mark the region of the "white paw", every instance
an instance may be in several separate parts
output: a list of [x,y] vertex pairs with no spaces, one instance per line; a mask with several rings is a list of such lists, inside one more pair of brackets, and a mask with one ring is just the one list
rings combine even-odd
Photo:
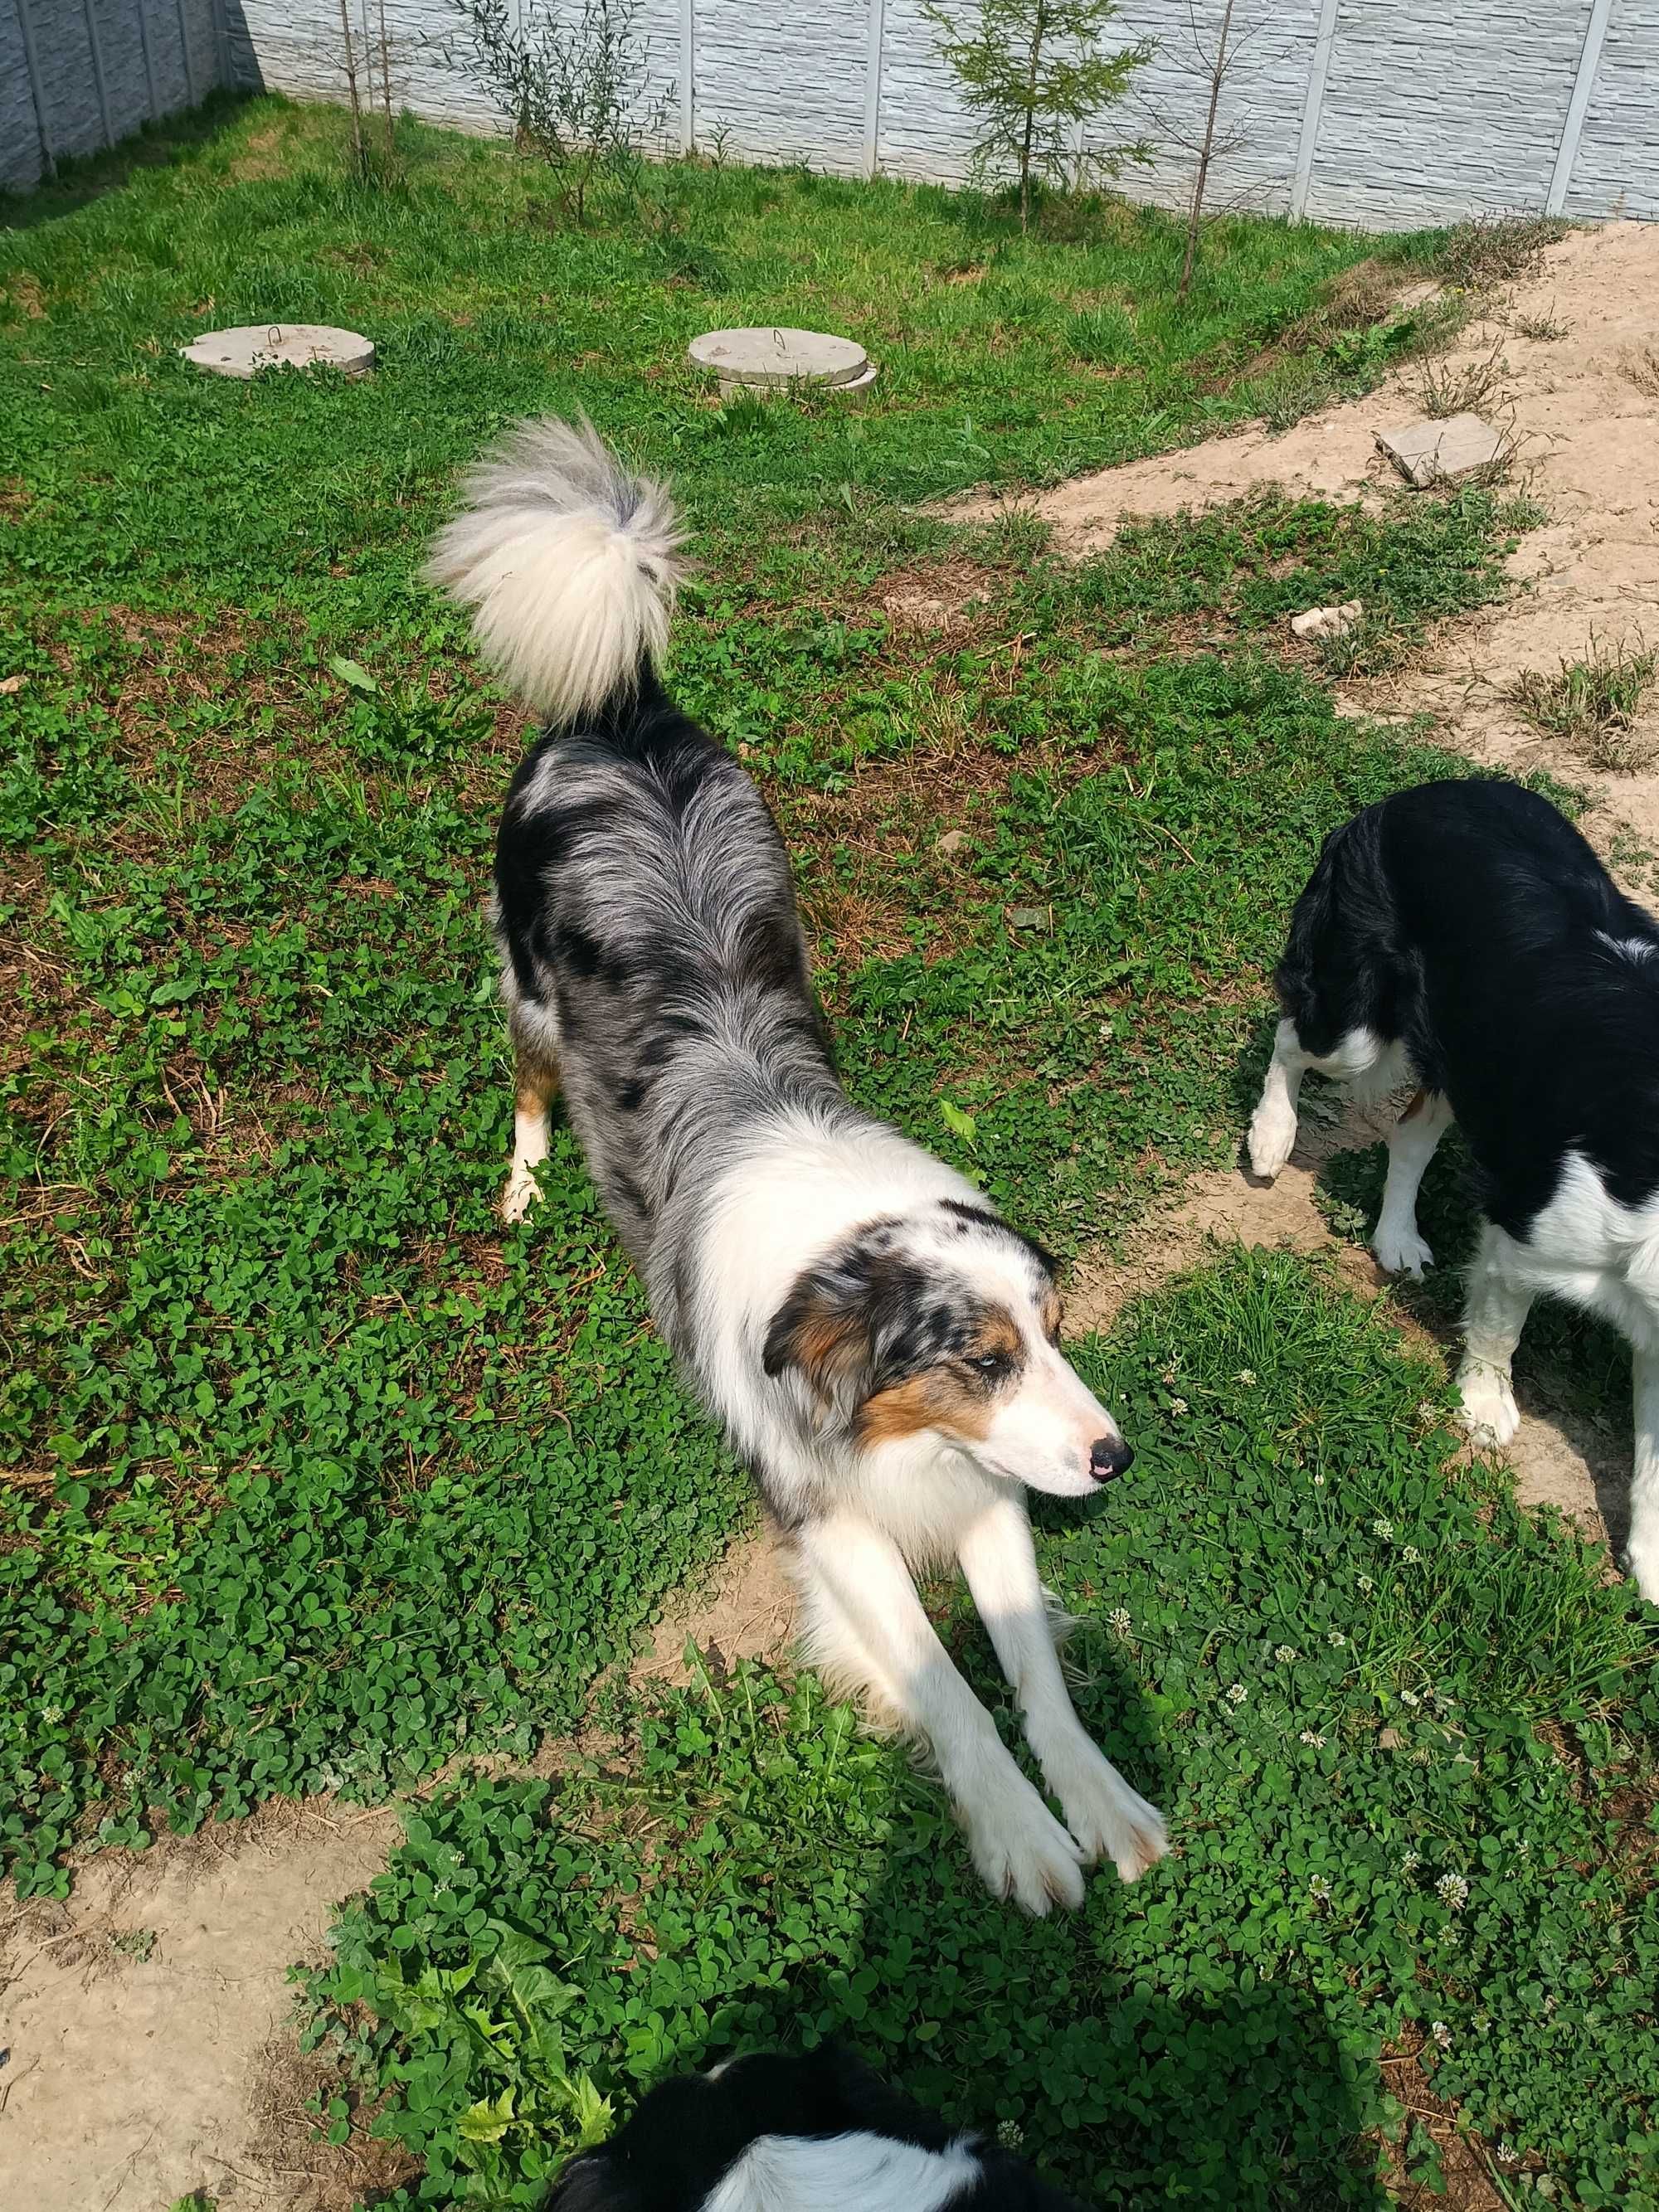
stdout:
[[1132,1881],[1166,1855],[1169,1833],[1162,1814],[1128,1785],[1108,1759],[1085,1738],[1068,1754],[1044,1771],[1062,1808],[1067,1827],[1088,1863],[1109,1857],[1124,1882]]
[[1432,1252],[1413,1225],[1401,1230],[1380,1222],[1371,1241],[1371,1248],[1379,1267],[1389,1274],[1406,1273],[1419,1279],[1425,1267],[1432,1264]]
[[1626,1559],[1626,1571],[1643,1599],[1650,1605],[1659,1606],[1659,1535],[1644,1533],[1639,1536],[1632,1533]]
[[1282,1170],[1291,1157],[1297,1134],[1297,1115],[1287,1104],[1263,1103],[1257,1109],[1249,1129],[1248,1148],[1252,1170],[1258,1177],[1271,1181]]
[[500,1210],[504,1223],[514,1224],[521,1220],[538,1199],[539,1192],[533,1169],[526,1164],[515,1162],[503,1193]]
[[1052,1815],[1038,1794],[1011,1763],[1006,1780],[999,1780],[974,1807],[959,1806],[975,1869],[989,1891],[999,1898],[1010,1899],[1035,1917],[1044,1917],[1055,1903],[1075,1910],[1084,1899],[1079,1848],[1069,1832]]
[[1520,1418],[1508,1374],[1488,1363],[1467,1360],[1460,1370],[1456,1383],[1462,1401],[1462,1420],[1477,1443],[1501,1447],[1512,1440],[1518,1431]]

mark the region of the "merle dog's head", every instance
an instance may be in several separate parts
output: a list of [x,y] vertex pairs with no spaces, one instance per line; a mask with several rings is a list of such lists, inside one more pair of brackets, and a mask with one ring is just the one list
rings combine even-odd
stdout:
[[1052,1258],[988,1210],[952,1199],[865,1225],[800,1275],[770,1321],[763,1356],[769,1376],[794,1377],[810,1407],[872,1454],[932,1438],[958,1448],[988,1472],[1060,1496],[1083,1495],[1127,1468],[1133,1456],[1115,1424],[1059,1351],[1060,1310]]

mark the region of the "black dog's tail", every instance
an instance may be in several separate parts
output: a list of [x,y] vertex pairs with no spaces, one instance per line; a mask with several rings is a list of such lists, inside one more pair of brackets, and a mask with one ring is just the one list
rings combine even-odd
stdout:
[[678,581],[682,531],[665,488],[628,471],[586,422],[574,425],[550,418],[523,423],[468,477],[464,510],[437,536],[423,574],[471,611],[478,648],[526,702],[555,726],[571,725],[629,696],[664,650]]

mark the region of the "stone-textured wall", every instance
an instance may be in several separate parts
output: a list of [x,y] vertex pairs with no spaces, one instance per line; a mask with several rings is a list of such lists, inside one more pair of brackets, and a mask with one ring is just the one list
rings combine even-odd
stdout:
[[[1234,0],[1244,46],[1221,104],[1225,146],[1212,179],[1211,203],[1369,227],[1404,227],[1553,204],[1575,216],[1659,216],[1659,0]],[[919,0],[641,0],[653,94],[672,92],[661,132],[665,145],[723,145],[732,158],[953,182],[967,175],[972,134]],[[338,0],[0,0],[0,185],[26,185],[40,173],[41,131],[56,155],[90,151],[225,80],[317,99],[344,96]],[[1146,135],[1159,144],[1156,166],[1125,176],[1133,194],[1178,206],[1188,191],[1208,89],[1192,45],[1212,41],[1224,0],[1122,0],[1122,37],[1152,37],[1158,50],[1105,141]],[[489,105],[442,58],[459,20],[449,0],[386,0],[393,100],[430,119],[480,131],[500,127]],[[378,40],[380,0],[348,0],[365,55]],[[24,22],[33,27],[34,68],[27,64]]]
[[[144,123],[191,106],[230,76],[225,8],[237,0],[0,0],[0,190],[21,190],[35,184],[50,161],[94,153],[131,135]],[[295,0],[295,6],[309,11],[314,0]]]

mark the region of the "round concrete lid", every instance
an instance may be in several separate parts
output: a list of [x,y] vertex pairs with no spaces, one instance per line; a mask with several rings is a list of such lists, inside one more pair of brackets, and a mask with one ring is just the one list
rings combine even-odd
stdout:
[[763,385],[804,381],[833,386],[848,382],[860,376],[867,365],[867,354],[856,342],[836,336],[790,328],[752,328],[713,331],[694,338],[688,349],[692,362],[731,381]]
[[374,362],[374,344],[359,333],[329,326],[274,323],[206,332],[179,349],[184,357],[206,371],[248,380],[262,369],[278,365],[332,367],[352,377],[367,374]]

